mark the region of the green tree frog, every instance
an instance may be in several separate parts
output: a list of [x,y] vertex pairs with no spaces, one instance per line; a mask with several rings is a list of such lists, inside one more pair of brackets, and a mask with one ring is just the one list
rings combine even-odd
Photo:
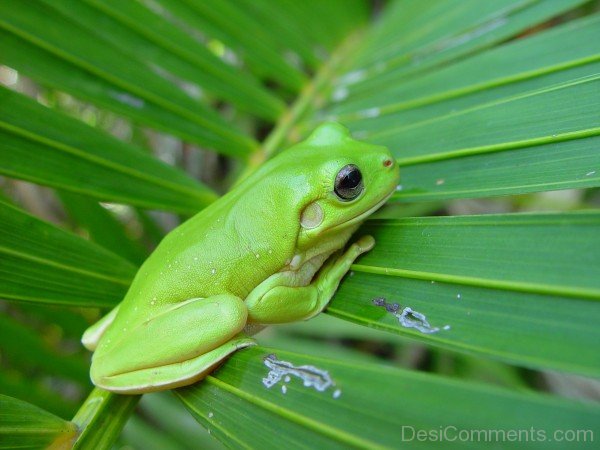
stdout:
[[90,378],[98,387],[114,392],[136,394],[184,386],[200,380],[235,350],[255,344],[250,335],[267,325],[309,319],[324,310],[355,258],[374,247],[374,237],[364,235],[342,252],[351,235],[368,216],[384,204],[397,187],[399,175],[397,164],[387,148],[353,140],[345,127],[334,122],[320,125],[306,140],[275,156],[223,197],[169,233],[140,268],[122,302],[83,334],[82,343],[93,352]]

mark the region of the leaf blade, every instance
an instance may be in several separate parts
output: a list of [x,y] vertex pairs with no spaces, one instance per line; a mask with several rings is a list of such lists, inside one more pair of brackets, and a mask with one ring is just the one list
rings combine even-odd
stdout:
[[0,144],[1,173],[35,182],[86,194],[104,200],[130,203],[148,208],[169,209],[184,212],[195,212],[216,198],[214,193],[176,169],[156,160],[131,146],[64,115],[48,109],[21,95],[4,88],[0,88],[0,132],[3,138]]
[[[401,188],[393,198],[402,201],[435,200],[454,198],[493,196],[558,189],[594,187],[600,183],[596,175],[600,157],[591,149],[600,130],[597,81],[600,64],[596,45],[600,16],[595,14],[525,38],[516,40],[432,71],[426,71],[418,77],[408,77],[400,71],[395,79],[372,81],[367,72],[354,71],[339,80],[326,113],[347,124],[356,136],[390,148],[404,167]],[[365,96],[353,91],[353,80],[362,78],[378,89]],[[524,4],[517,7],[517,15],[530,9],[563,7],[557,3]],[[441,9],[451,9],[450,2],[440,2],[430,8],[417,8],[416,14],[431,14]],[[457,16],[472,13],[461,4]],[[394,21],[405,19],[409,11]],[[488,6],[492,9],[501,7],[496,4]]]
[[0,212],[2,232],[0,238],[0,296],[7,299],[14,300],[85,306],[111,306],[122,299],[136,270],[132,264],[98,246],[57,228],[0,201]]
[[51,444],[56,444],[60,442],[66,445],[75,438],[76,432],[74,425],[59,418],[31,404],[0,394],[0,448],[5,449],[21,448],[26,449],[34,449],[45,448]]
[[[252,347],[238,352],[219,370],[197,385],[175,391],[177,395],[197,419],[229,444],[244,448],[251,448],[258,442],[268,448],[290,445],[306,449],[313,441],[336,448],[350,445],[372,448],[396,448],[401,441],[400,432],[404,424],[419,429],[435,430],[447,425],[444,418],[455,417],[455,427],[467,429],[491,428],[501,422],[505,428],[528,428],[532,425],[549,430],[561,427],[561,418],[580,428],[595,427],[592,417],[600,413],[596,406],[572,403],[550,397],[516,392],[414,372],[361,363],[359,371],[351,361],[340,361],[281,351],[276,351],[279,358],[293,363],[296,367],[308,365],[327,370],[341,392],[338,399],[333,397],[331,389],[322,392],[306,387],[297,379],[290,380],[284,393],[277,385],[267,390],[262,381],[269,369],[263,365],[262,359],[274,350],[257,347]],[[233,412],[252,410],[251,420],[240,420]],[[250,428],[255,431],[253,441],[249,441]],[[545,444],[526,442],[534,448]],[[521,414],[512,414],[517,404]],[[480,414],[482,408],[489,412],[489,416]],[[554,412],[545,415],[546,409]]]
[[[450,1],[437,2],[434,8],[420,8],[413,3],[414,9],[408,14],[403,14],[401,3],[394,5],[397,14],[388,16],[380,26],[388,33],[397,31],[399,20],[408,20],[413,29],[409,34],[404,30],[405,38],[412,42],[409,47],[402,39],[394,38],[389,46],[377,41],[377,35],[364,46],[363,53],[369,58],[378,57],[378,62],[358,63],[356,69],[361,66],[366,72],[359,77],[351,77],[354,86],[348,86],[351,95],[367,94],[377,90],[378,85],[390,85],[396,77],[401,76],[405,79],[433,70],[438,66],[459,58],[479,52],[497,43],[501,42],[553,17],[570,10],[584,2],[580,0],[565,1],[555,0],[543,2],[525,0],[481,5],[475,1],[468,2]],[[389,56],[383,57],[375,50],[379,47],[388,48]],[[480,8],[485,8],[484,14]]]
[[[117,3],[89,1],[83,2],[60,1],[45,2],[102,39],[110,42],[157,73],[173,79],[189,87],[197,86],[257,116],[271,120],[275,120],[284,108],[283,102],[274,95],[260,86],[257,81],[244,72],[227,65],[184,32],[152,12],[139,2]],[[98,27],[97,23],[102,23],[102,27]]]
[[[255,142],[240,132],[233,129],[216,113],[201,103],[194,100],[174,85],[148,70],[144,65],[130,58],[116,47],[96,39],[80,26],[40,3],[36,2],[27,5],[18,2],[13,5],[0,5],[3,12],[0,27],[6,31],[41,48],[59,58],[94,75],[113,85],[118,96],[124,97],[129,101],[149,102],[199,125],[204,144],[228,152],[234,152],[241,156],[254,148]],[[56,33],[57,28],[62,31]]]
[[[594,248],[599,246],[600,215],[596,212],[571,214],[433,217],[416,219],[370,221],[362,231],[372,234],[378,242],[375,249],[353,266],[353,275],[342,283],[327,311],[335,316],[398,334],[404,334],[431,344],[501,359],[535,368],[549,367],[594,376],[600,375],[600,359],[590,343],[598,339],[594,324],[600,313],[596,300],[600,299],[600,285],[595,273],[598,263]],[[378,297],[425,314],[430,324],[440,330],[430,335],[401,323],[399,317],[372,303]]]

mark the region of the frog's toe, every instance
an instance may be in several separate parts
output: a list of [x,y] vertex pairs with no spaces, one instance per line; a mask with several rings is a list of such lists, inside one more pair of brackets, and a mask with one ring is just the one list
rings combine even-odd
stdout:
[[81,341],[85,348],[91,351],[95,350],[100,339],[110,325],[114,320],[118,312],[120,305],[117,306],[93,325],[88,328],[84,333],[82,337]]
[[375,246],[375,240],[373,236],[369,235],[365,235],[358,239],[355,243],[359,248],[362,254],[363,253],[369,251]]

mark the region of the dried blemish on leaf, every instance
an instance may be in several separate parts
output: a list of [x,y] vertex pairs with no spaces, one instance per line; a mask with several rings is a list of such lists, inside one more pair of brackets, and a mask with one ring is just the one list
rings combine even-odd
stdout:
[[109,91],[109,95],[121,103],[132,107],[138,109],[142,109],[145,105],[145,101],[142,99],[125,92]]
[[453,35],[437,41],[417,51],[412,54],[412,64],[418,64],[424,59],[434,54],[443,52],[468,43],[479,37],[489,33],[498,28],[506,24],[508,20],[507,16],[511,11],[507,10],[503,13],[507,15],[495,17],[488,21],[481,24],[475,28],[471,28],[461,34]]
[[[275,354],[270,354],[263,358],[263,362],[269,369],[267,376],[261,380],[268,389],[281,381],[286,383],[291,381],[291,377],[295,377],[300,379],[305,387],[312,387],[318,391],[323,392],[329,388],[336,385],[327,371],[310,365],[295,366],[290,362],[279,360]],[[333,394],[333,398],[338,398],[341,394],[341,389],[336,389]],[[287,387],[284,383],[281,388],[283,394],[287,393]]]
[[370,108],[360,111],[358,113],[361,118],[374,118],[379,116],[381,111],[379,107],[372,107],[374,108]]
[[[408,328],[413,328],[425,334],[431,334],[439,332],[440,328],[431,326],[428,321],[425,315],[407,306],[403,308],[397,303],[388,303],[385,298],[379,297],[372,300],[373,304],[376,306],[385,308],[387,312],[395,316],[398,320],[401,326]],[[450,325],[445,325],[441,329],[446,330],[450,329]]]
[[367,75],[366,70],[362,69],[347,73],[340,78],[339,83],[343,85],[349,85],[354,84],[364,79]]
[[348,97],[349,92],[347,87],[345,86],[338,86],[334,91],[331,97],[331,99],[335,102],[339,102],[343,100]]

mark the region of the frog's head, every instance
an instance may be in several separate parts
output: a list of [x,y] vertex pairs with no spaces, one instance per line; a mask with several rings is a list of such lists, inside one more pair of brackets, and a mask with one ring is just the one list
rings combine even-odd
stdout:
[[295,175],[294,185],[297,190],[296,205],[301,228],[297,244],[301,248],[308,248],[318,243],[321,239],[350,233],[372,213],[384,204],[395,190],[399,180],[399,170],[394,158],[387,148],[354,140],[346,128],[336,123],[327,123],[320,126],[304,141],[286,151],[281,155],[288,166],[293,164]]

